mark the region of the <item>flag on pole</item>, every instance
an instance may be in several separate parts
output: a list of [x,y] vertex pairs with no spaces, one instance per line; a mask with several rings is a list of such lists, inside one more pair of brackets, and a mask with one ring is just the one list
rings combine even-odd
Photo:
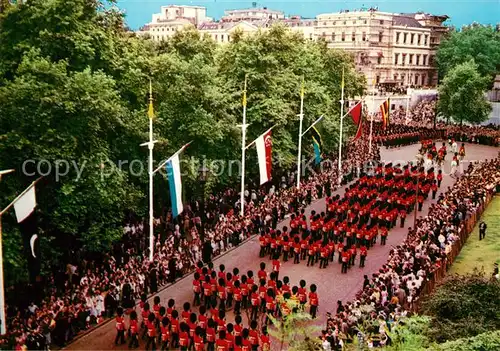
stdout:
[[320,134],[317,129],[313,126],[311,129],[311,133],[315,155],[315,164],[319,164],[321,162],[322,158],[321,156],[322,152],[322,139]]
[[148,115],[149,119],[153,119],[154,117],[153,99],[152,96],[152,84],[150,80],[150,90],[149,94],[150,94],[149,100]]
[[36,203],[35,182],[15,201],[13,205],[15,210],[16,218],[20,226],[20,231],[23,239],[24,249],[27,258],[30,281],[34,282],[40,273],[41,263],[40,247],[39,243],[37,221],[35,209],[36,207]]
[[259,166],[260,178],[260,185],[261,185],[267,182],[271,179],[272,159],[272,130],[268,130],[267,132],[258,137],[255,141],[257,152]]
[[353,106],[349,112],[353,120],[354,124],[359,125],[359,124],[361,120],[362,110],[362,105],[360,100],[354,107]]
[[357,131],[355,136],[354,139],[355,140],[359,139],[362,135],[362,121],[363,123],[362,116],[362,102],[360,101],[349,111],[354,123],[358,126]]
[[242,106],[245,107],[247,106],[247,76],[245,76],[244,86],[242,102]]
[[168,179],[172,208],[172,212],[173,218],[177,217],[181,213],[183,212],[182,193],[181,171],[180,168],[179,152],[175,153],[166,163],[167,179]]
[[303,100],[305,93],[305,85],[304,78],[302,78],[301,87],[300,95]]
[[389,124],[390,106],[390,100],[389,98],[381,104],[380,107],[381,112],[382,116],[382,128],[385,129],[386,129]]

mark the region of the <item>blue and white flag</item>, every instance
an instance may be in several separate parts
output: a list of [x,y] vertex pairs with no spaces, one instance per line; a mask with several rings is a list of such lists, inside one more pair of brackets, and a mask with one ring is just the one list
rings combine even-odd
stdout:
[[180,168],[179,153],[175,153],[166,163],[167,178],[168,180],[171,200],[172,206],[172,210],[173,218],[177,217],[181,213],[183,212],[182,193],[181,171]]

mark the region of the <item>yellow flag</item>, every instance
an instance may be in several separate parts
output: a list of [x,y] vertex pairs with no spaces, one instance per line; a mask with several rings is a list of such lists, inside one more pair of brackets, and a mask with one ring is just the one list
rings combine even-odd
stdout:
[[305,85],[304,78],[302,78],[301,87],[301,93],[300,91],[301,98],[304,98],[305,90]]
[[152,99],[150,99],[148,111],[148,117],[151,119],[155,118],[154,117],[154,111],[153,106]]
[[344,89],[345,85],[344,74],[344,67],[342,71],[342,76],[341,89]]
[[152,96],[152,83],[150,79],[149,90],[149,100],[148,115],[149,119],[153,119],[154,117],[153,99]]
[[244,84],[243,97],[242,103],[243,107],[246,107],[247,103],[247,95],[246,97],[247,89],[247,75],[245,75],[245,80]]

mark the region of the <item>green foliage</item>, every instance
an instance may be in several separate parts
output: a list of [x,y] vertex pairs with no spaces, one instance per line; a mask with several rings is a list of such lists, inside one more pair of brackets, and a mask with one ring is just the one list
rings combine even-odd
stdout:
[[404,318],[398,321],[396,326],[388,334],[392,341],[392,345],[384,348],[384,350],[391,351],[424,350],[429,346],[430,342],[427,336],[431,319],[430,317],[424,316],[414,316],[409,318]]
[[433,317],[429,334],[432,339],[439,342],[453,340],[458,338],[474,336],[488,331],[500,329],[500,282],[486,278],[483,273],[475,272],[474,274],[463,276],[451,276],[428,298],[424,301],[422,312]]
[[447,38],[441,41],[436,57],[439,71],[441,77],[445,77],[455,66],[474,60],[478,66],[478,71],[481,76],[488,78],[488,82],[492,82],[495,74],[499,72],[500,54],[500,34],[494,27],[475,24],[464,28],[460,31],[452,31]]
[[500,331],[498,330],[496,331],[488,332],[478,335],[474,337],[458,339],[458,340],[446,342],[442,344],[432,345],[428,350],[441,351],[493,351],[500,350]]
[[439,95],[438,108],[441,113],[448,118],[450,117],[459,123],[468,122],[475,124],[487,120],[491,107],[485,96],[485,92],[488,81],[488,77],[482,77],[478,71],[478,66],[472,61],[468,61],[452,68],[445,77],[439,87]]
[[288,313],[283,319],[277,319],[272,316],[269,316],[274,327],[269,329],[269,334],[275,338],[279,343],[279,350],[308,351],[321,350],[322,348],[318,337],[318,333],[321,329],[320,327],[312,325],[312,319],[309,313],[305,312],[304,305],[302,305],[296,300],[289,299],[285,301],[285,306],[280,306],[282,313],[285,309],[293,312]]
[[[148,120],[146,116],[149,78],[153,80],[155,147],[156,164],[169,156],[185,143],[193,141],[182,157],[190,161],[190,168],[184,178],[187,200],[197,192],[196,171],[201,159],[214,171],[222,163],[240,159],[241,131],[237,126],[241,120],[242,109],[241,102],[244,76],[248,73],[248,143],[275,124],[273,153],[278,166],[289,167],[295,162],[298,123],[300,83],[303,75],[306,83],[305,126],[324,113],[325,119],[321,124],[325,153],[336,148],[339,111],[341,68],[345,67],[346,99],[362,94],[364,80],[354,69],[352,57],[344,52],[328,49],[324,43],[311,43],[279,25],[249,38],[235,32],[230,43],[222,47],[192,28],[177,33],[165,42],[159,44],[124,31],[122,15],[112,5],[114,1],[84,0],[31,0],[8,8],[0,14],[0,159],[0,169],[15,168],[17,173],[5,177],[0,184],[0,206],[4,206],[38,175],[23,174],[23,162],[46,160],[53,166],[60,160],[70,163],[67,174],[58,179],[53,168],[37,189],[39,228],[42,235],[42,255],[49,258],[48,265],[64,262],[74,251],[103,253],[122,235],[122,223],[127,215],[143,216],[146,208],[147,171],[137,175],[138,169],[131,169],[131,161],[138,160],[146,167],[147,149],[138,145],[148,140]],[[20,251],[20,241],[13,213],[5,216],[6,275],[9,283],[23,278],[24,261]],[[156,216],[170,205],[166,179],[157,175],[154,186]],[[209,179],[207,191],[234,183],[239,173],[225,173]],[[304,154],[312,154],[311,144],[304,140]],[[248,179],[257,174],[257,167],[248,167]],[[256,160],[256,152],[249,150],[247,162]]]

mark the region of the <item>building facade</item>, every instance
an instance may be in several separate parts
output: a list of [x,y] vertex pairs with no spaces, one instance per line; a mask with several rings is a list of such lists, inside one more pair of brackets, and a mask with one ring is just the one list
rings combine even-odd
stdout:
[[371,9],[356,11],[345,11],[337,13],[317,15],[316,36],[326,41],[331,48],[343,49],[353,54],[358,70],[364,73],[370,87],[418,87],[435,86],[437,82],[437,72],[434,60],[437,47],[446,28],[443,23],[448,17],[420,13],[412,14],[392,14]]
[[230,42],[234,32],[238,31],[244,35],[251,35],[260,30],[266,30],[276,23],[280,23],[299,33],[307,40],[325,40],[330,48],[346,50],[353,55],[357,69],[366,76],[369,88],[379,90],[396,91],[412,87],[432,87],[437,85],[437,70],[435,64],[435,55],[442,36],[448,29],[442,24],[448,17],[420,13],[398,14],[379,11],[375,8],[318,15],[316,19],[303,19],[298,16],[285,17],[284,12],[271,10],[264,7],[226,11],[223,17],[217,22],[206,16],[206,8],[197,6],[180,6],[172,5],[162,7],[160,13],[153,15],[152,22],[142,28],[141,33],[147,33],[155,40],[164,40],[186,26],[196,26],[199,30],[221,44]]
[[206,8],[199,6],[186,6],[170,5],[168,6],[162,6],[160,13],[152,14],[152,21],[141,28],[137,33],[141,35],[149,35],[153,40],[158,41],[164,40],[173,35],[179,30],[192,26],[196,27],[200,24],[212,20],[206,16]]

